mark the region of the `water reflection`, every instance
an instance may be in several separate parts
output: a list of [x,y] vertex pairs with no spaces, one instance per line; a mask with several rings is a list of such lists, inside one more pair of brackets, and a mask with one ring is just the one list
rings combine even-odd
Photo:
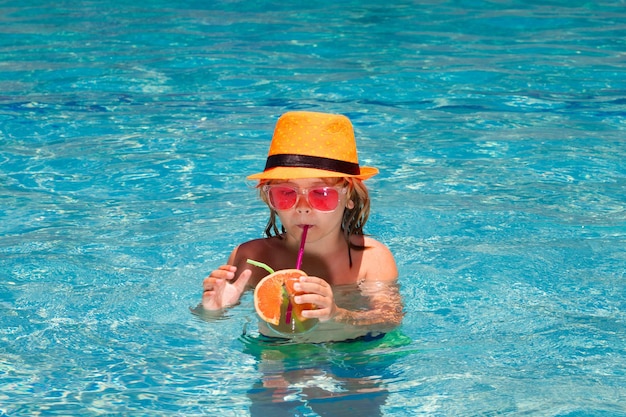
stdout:
[[[252,357],[260,378],[247,389],[251,416],[353,416],[366,417],[382,416],[389,394],[388,384],[398,379],[391,369],[397,358],[410,353],[411,340],[402,334],[396,324],[402,317],[402,302],[398,285],[374,282],[333,287],[336,303],[350,310],[370,313],[371,319],[360,324],[328,322],[318,323],[312,331],[292,334],[273,331],[251,311],[245,315],[249,318],[250,312],[257,320],[247,321],[240,339],[243,345],[243,353]],[[228,320],[228,310],[216,312],[206,311],[200,305],[191,311],[207,322]]]
[[260,377],[248,392],[248,397],[251,401],[250,416],[310,416],[314,415],[327,416],[381,416],[388,396],[386,382],[394,379],[390,366],[394,363],[401,351],[393,348],[409,344],[410,340],[397,331],[388,334],[373,338],[366,337],[351,341],[319,344],[297,344],[289,341],[267,338],[257,333],[243,336],[244,353],[251,355],[255,360]]

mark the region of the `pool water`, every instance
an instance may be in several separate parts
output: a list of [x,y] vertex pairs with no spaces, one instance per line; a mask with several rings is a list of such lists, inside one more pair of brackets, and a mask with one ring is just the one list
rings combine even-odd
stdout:
[[[484,1],[440,0],[276,2],[155,0],[151,2],[3,0],[0,11],[0,416],[62,415],[193,416],[418,416],[626,416],[626,3],[621,0]],[[200,302],[202,278],[225,261],[234,244],[261,236],[268,215],[245,175],[261,170],[276,117],[294,108],[342,113],[351,117],[357,132],[361,164],[379,167],[381,174],[368,181],[374,209],[365,231],[390,246],[397,259],[406,315],[402,327],[382,338],[348,343],[292,345],[260,338],[250,294],[221,317],[202,317],[190,312]]]

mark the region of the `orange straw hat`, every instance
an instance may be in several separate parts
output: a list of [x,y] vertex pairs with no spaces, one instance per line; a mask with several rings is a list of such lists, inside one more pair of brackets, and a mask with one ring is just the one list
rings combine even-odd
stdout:
[[264,171],[247,177],[247,179],[256,180],[340,177],[352,177],[364,180],[378,174],[378,169],[371,167],[359,167],[355,138],[352,125],[349,119],[342,115],[300,111],[286,113],[279,118],[275,128]]

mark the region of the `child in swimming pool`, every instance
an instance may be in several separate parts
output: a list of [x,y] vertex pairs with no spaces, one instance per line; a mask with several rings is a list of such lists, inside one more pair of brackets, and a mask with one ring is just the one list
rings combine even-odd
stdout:
[[[363,228],[368,218],[370,206],[368,192],[363,181],[379,173],[376,168],[359,166],[353,129],[349,119],[341,115],[300,111],[285,113],[277,122],[264,171],[247,177],[253,180],[259,180],[258,187],[261,197],[270,209],[270,219],[265,230],[266,237],[242,243],[233,250],[226,264],[213,271],[203,282],[202,307],[208,310],[219,310],[236,304],[245,290],[254,287],[268,272],[247,262],[248,258],[265,263],[275,270],[294,268],[304,228],[307,227],[306,244],[302,265],[308,276],[301,277],[295,289],[305,294],[295,297],[297,304],[313,303],[317,309],[303,311],[303,317],[318,319],[320,323],[314,334],[324,330],[320,340],[344,340],[388,331],[399,325],[402,319],[402,304],[396,285],[398,273],[393,255],[385,245],[363,234]],[[346,308],[337,302],[337,288],[358,288],[368,301],[368,307],[357,310]],[[261,333],[272,336],[262,325]]]

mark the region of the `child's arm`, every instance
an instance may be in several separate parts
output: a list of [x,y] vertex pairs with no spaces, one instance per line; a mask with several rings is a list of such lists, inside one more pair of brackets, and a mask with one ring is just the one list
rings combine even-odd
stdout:
[[388,331],[400,325],[404,316],[402,300],[397,285],[381,284],[379,289],[379,293],[370,297],[370,309],[357,311],[348,310],[340,307],[336,308],[334,316],[332,318],[333,321],[346,324],[357,327],[367,327],[371,330],[377,330],[383,332]]
[[370,300],[370,309],[362,311],[353,311],[338,307],[332,319],[337,322],[359,327],[364,326],[383,331],[389,330],[401,324],[404,314],[402,300],[397,283],[398,273],[394,257],[389,249],[383,244],[372,239],[368,239],[367,246],[371,249],[367,249],[362,260],[366,270],[365,280],[360,285],[361,293]]
[[400,325],[403,318],[403,306],[398,287],[395,282],[388,282],[369,280],[362,284],[362,293],[370,299],[370,309],[354,311],[337,306],[335,302],[332,287],[323,279],[316,277],[304,276],[295,287],[296,290],[305,292],[308,294],[295,297],[295,303],[312,303],[317,306],[317,310],[306,310],[301,314],[308,318],[318,318],[321,322],[332,321],[358,327],[364,327],[383,332],[388,331]]
[[332,321],[358,327],[366,327],[370,330],[375,330],[383,332],[388,331],[400,325],[403,318],[403,305],[397,282],[398,273],[394,258],[389,249],[375,240],[368,243],[367,257],[362,258],[366,272],[364,280],[360,285],[361,293],[370,299],[370,309],[354,311],[337,306],[335,302],[332,287],[323,279],[316,277],[301,277],[300,286],[295,288],[308,294],[295,298],[296,303],[312,303],[317,305],[317,309],[304,311],[303,316],[311,318],[318,318],[321,322]]

